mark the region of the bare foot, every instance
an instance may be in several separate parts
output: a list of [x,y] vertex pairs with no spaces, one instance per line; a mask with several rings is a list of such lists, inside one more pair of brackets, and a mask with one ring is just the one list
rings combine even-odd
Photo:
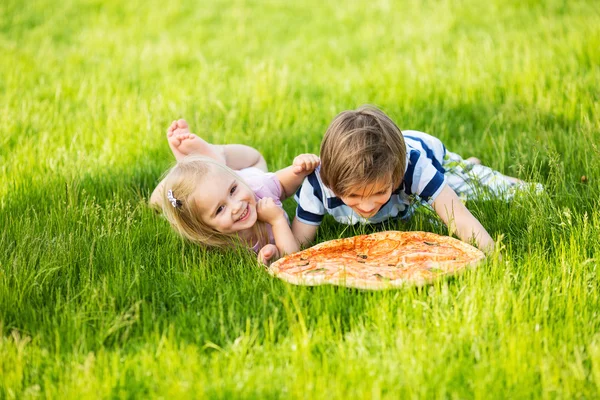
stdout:
[[179,148],[181,141],[178,136],[181,134],[186,134],[190,132],[188,124],[184,119],[173,121],[167,130],[167,139],[170,147],[176,159],[179,160],[186,156]]
[[222,146],[218,146],[210,144],[194,134],[190,132],[189,127],[186,121],[182,119],[172,122],[167,131],[167,138],[171,149],[177,161],[179,161],[189,155],[203,155],[214,159],[225,164],[225,157]]

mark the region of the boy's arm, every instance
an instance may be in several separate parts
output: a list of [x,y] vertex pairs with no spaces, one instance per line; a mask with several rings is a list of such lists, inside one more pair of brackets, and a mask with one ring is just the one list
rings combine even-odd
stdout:
[[464,205],[453,190],[447,185],[446,183],[432,205],[434,209],[448,227],[450,236],[455,232],[460,239],[466,242],[469,242],[474,239],[479,249],[489,254],[494,250],[494,241],[483,226],[470,212]]
[[292,232],[294,236],[298,242],[300,246],[303,246],[312,243],[316,235],[318,229],[318,225],[312,225],[306,224],[300,221],[295,217],[292,223]]
[[278,171],[275,173],[281,185],[282,191],[282,200],[293,195],[303,182],[304,178],[315,170],[320,163],[319,157],[313,154],[302,154],[295,158],[291,166]]

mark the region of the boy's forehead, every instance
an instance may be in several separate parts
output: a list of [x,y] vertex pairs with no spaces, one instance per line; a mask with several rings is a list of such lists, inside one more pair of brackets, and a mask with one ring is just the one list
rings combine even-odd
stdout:
[[372,194],[380,192],[384,192],[391,189],[392,185],[390,179],[382,179],[374,182],[358,183],[349,188],[347,195],[351,195],[368,196]]

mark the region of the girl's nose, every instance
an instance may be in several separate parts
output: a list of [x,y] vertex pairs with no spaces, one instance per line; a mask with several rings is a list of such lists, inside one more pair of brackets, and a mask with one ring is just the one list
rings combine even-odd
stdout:
[[239,213],[241,211],[242,207],[242,202],[238,201],[232,201],[232,203],[230,206],[230,208],[232,212],[234,215]]

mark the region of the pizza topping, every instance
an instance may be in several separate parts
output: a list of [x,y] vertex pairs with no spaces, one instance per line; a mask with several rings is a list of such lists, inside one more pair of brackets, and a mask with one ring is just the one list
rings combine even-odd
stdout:
[[382,275],[378,273],[372,275],[374,276],[380,279],[380,280],[389,282],[391,279]]
[[327,268],[316,268],[318,269],[311,270],[306,272],[306,274],[316,273],[320,272],[324,272],[327,271]]
[[440,267],[436,267],[430,266],[432,267],[426,267],[427,270],[433,272],[438,272],[436,273],[444,272],[443,269],[439,268]]
[[357,262],[362,264],[366,263],[366,259],[369,257],[365,254],[357,254],[356,262],[357,260]]
[[424,241],[423,243],[429,246],[440,246],[440,244],[431,242]]

